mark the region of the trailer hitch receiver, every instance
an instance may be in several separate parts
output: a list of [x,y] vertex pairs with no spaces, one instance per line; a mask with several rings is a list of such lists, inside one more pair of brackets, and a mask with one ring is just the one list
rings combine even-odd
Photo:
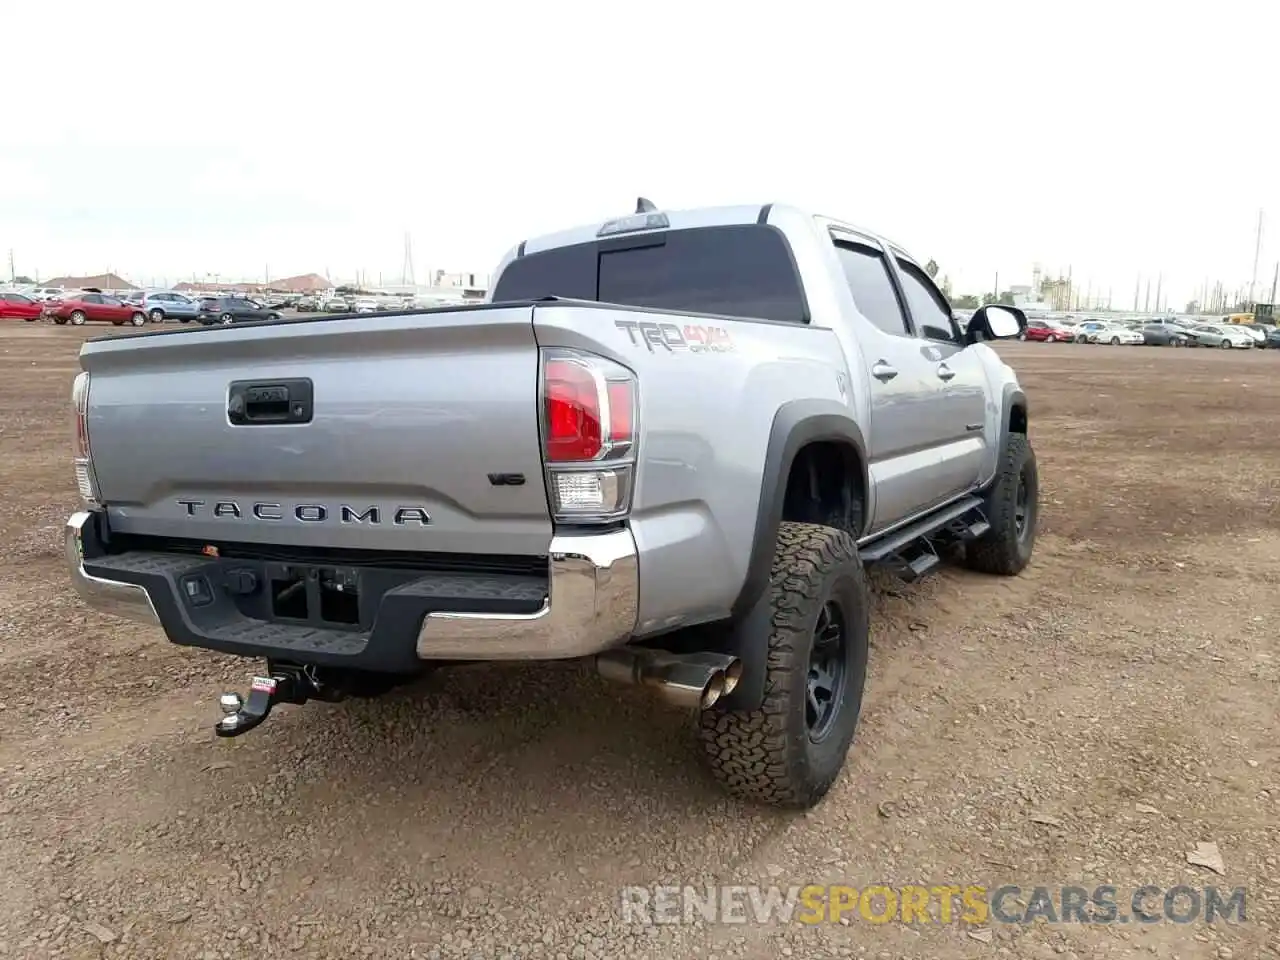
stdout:
[[279,664],[268,664],[268,675],[253,677],[247,700],[236,693],[225,693],[220,698],[220,707],[225,715],[214,727],[218,737],[234,737],[247,732],[262,723],[276,705],[283,703],[301,705],[312,699],[334,701],[342,699],[341,691],[324,684],[307,667]]

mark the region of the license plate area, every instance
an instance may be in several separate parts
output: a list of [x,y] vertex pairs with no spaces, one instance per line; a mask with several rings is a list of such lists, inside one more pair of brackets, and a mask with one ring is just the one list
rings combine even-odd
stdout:
[[264,565],[265,589],[262,597],[269,609],[265,611],[268,619],[285,622],[308,623],[329,628],[360,628],[362,624],[362,571],[357,567],[347,566],[268,563]]

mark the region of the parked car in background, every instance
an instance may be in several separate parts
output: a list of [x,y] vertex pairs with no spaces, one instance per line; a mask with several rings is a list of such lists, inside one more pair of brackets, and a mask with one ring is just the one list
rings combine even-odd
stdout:
[[19,319],[31,322],[37,320],[42,314],[42,305],[30,296],[14,292],[0,292],[0,319]]
[[1145,345],[1154,345],[1181,347],[1189,345],[1191,338],[1184,331],[1172,324],[1151,323],[1144,326],[1141,331]]
[[137,302],[152,322],[162,322],[170,317],[186,324],[197,316],[199,304],[197,300],[177,292],[144,293]]
[[37,288],[31,292],[32,299],[41,302],[62,298],[69,292],[58,288]]
[[269,309],[259,302],[241,297],[207,297],[200,300],[195,320],[204,325],[227,324],[280,319],[281,315],[278,311]]
[[344,297],[336,296],[330,298],[324,302],[323,310],[327,312],[342,313],[350,312],[351,308],[351,303]]
[[295,311],[302,312],[314,312],[320,310],[320,304],[318,298],[313,295],[308,294],[297,299],[293,302],[292,306]]
[[1266,334],[1264,325],[1250,323],[1248,324],[1238,324],[1239,329],[1246,331],[1253,339],[1256,346],[1261,347],[1265,345]]
[[126,303],[118,298],[97,292],[69,294],[65,299],[46,301],[41,314],[59,324],[83,325],[86,321],[104,321],[120,326],[128,322],[135,326],[143,326],[147,321],[146,315],[139,306]]
[[354,312],[363,314],[380,312],[383,308],[376,298],[370,297],[362,297],[353,301],[351,308]]
[[1083,343],[1090,342],[1090,335],[1106,326],[1106,321],[1089,320],[1080,322],[1075,325],[1073,329],[1076,342]]
[[1250,328],[1262,334],[1262,340],[1257,343],[1258,347],[1273,349],[1280,347],[1280,328],[1273,324],[1261,323],[1251,324]]
[[1250,332],[1238,325],[1230,324],[1201,324],[1192,328],[1190,332],[1195,335],[1200,345],[1209,347],[1230,348],[1253,348],[1256,342]]
[[1129,326],[1115,322],[1092,320],[1079,324],[1076,329],[1076,342],[1103,343],[1114,345],[1136,345],[1145,343],[1143,334]]
[[1073,338],[1073,332],[1050,321],[1034,319],[1028,319],[1026,330],[1018,338],[1024,340],[1051,342],[1070,342]]

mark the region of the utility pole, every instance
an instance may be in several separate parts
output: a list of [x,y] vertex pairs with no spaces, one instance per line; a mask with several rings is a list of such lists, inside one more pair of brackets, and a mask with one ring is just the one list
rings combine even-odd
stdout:
[[1269,301],[1274,307],[1277,290],[1277,282],[1280,281],[1280,262],[1277,262],[1273,276],[1273,281]]
[[16,275],[14,254],[14,250],[10,247],[9,252],[9,257],[10,279],[11,283],[16,281]]
[[1137,280],[1135,284],[1135,289],[1133,305],[1133,311],[1136,313],[1138,309],[1141,287],[1141,276],[1139,272]]
[[1254,299],[1261,245],[1263,226],[1263,210],[1259,211],[1255,245],[1255,256],[1252,276],[1249,288],[1249,302],[1252,303]]
[[402,271],[401,284],[405,286],[416,286],[414,270],[411,235],[407,230],[404,235],[404,255],[402,267]]
[[1146,291],[1144,300],[1143,311],[1145,313],[1149,312],[1150,302],[1150,281],[1148,277],[1146,287]]
[[997,270],[995,274],[995,282],[992,303],[999,303],[999,275]]
[[1160,304],[1161,302],[1162,272],[1158,277],[1156,294],[1155,309],[1158,314],[1161,308]]

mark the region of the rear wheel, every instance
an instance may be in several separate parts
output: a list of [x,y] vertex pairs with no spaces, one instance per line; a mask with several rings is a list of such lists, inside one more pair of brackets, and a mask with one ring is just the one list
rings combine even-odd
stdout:
[[1038,473],[1035,455],[1025,434],[1011,433],[1002,456],[997,476],[987,495],[984,507],[990,527],[986,534],[965,546],[965,566],[980,572],[1009,576],[1018,574],[1026,567],[1032,556],[1038,521]]
[[84,324],[86,320],[86,316],[83,311],[75,310],[70,315],[70,324],[79,326]]
[[1083,334],[1077,334],[1075,340],[1075,342],[1083,344],[1088,342],[1087,339],[1087,335]]
[[231,324],[234,322],[234,318],[232,314],[228,313],[223,313],[219,319],[220,323],[225,324]]
[[165,315],[162,309],[157,308],[150,311],[150,320],[155,323],[162,323]]
[[737,711],[714,707],[701,713],[699,735],[705,759],[714,775],[733,795],[784,807],[807,808],[816,804],[829,790],[843,767],[859,719],[867,664],[869,629],[869,601],[864,571],[853,539],[841,530],[814,524],[783,522],[779,527],[769,589],[770,615],[764,698],[759,710]]

